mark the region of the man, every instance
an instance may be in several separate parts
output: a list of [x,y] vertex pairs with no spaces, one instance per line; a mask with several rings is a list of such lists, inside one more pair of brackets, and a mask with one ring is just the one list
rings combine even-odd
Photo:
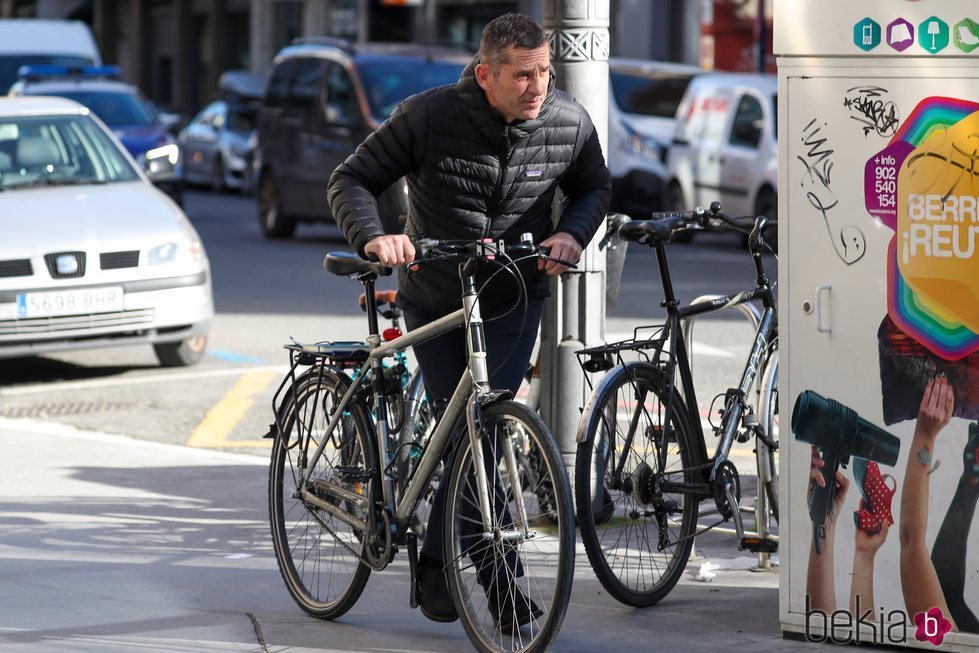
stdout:
[[[414,259],[413,239],[426,238],[470,240],[486,237],[515,243],[523,232],[532,233],[534,241],[550,248],[550,259],[519,267],[528,300],[520,302],[520,284],[511,274],[498,274],[480,291],[489,355],[490,386],[517,391],[531,355],[549,286],[549,278],[568,269],[560,261],[576,263],[606,214],[610,198],[610,178],[595,129],[585,110],[567,94],[554,89],[547,40],[542,27],[529,17],[508,13],[489,22],[482,35],[479,51],[455,85],[438,88],[410,97],[334,172],[327,195],[335,218],[348,240],[364,258],[374,257],[387,266],[403,266]],[[400,269],[398,301],[410,330],[461,308],[460,286],[456,264],[427,264],[414,273]],[[452,622],[457,616],[442,573],[442,527],[445,482],[437,493],[419,561],[420,607],[427,618]],[[430,401],[449,399],[466,367],[462,329],[415,347]],[[403,175],[408,181],[410,208],[405,234],[385,234],[377,214],[376,197]],[[522,597],[516,609],[520,625],[536,616],[534,603]],[[559,187],[567,199],[555,228],[550,217],[554,195]],[[481,286],[497,268],[487,268],[476,275]]]

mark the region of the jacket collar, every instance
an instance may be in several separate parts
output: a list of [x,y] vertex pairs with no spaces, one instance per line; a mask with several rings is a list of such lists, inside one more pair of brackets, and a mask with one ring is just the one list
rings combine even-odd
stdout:
[[467,111],[481,131],[492,141],[499,139],[504,130],[508,130],[511,140],[523,138],[535,131],[543,125],[555,102],[554,72],[552,67],[548,89],[538,117],[533,120],[517,120],[507,125],[501,115],[491,107],[483,90],[476,81],[475,68],[480,61],[480,56],[478,52],[464,69],[455,87]]

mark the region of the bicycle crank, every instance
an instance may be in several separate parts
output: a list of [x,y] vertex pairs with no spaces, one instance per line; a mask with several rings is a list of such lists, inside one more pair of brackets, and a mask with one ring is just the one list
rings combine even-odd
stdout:
[[724,460],[718,468],[714,481],[714,495],[715,503],[719,513],[724,520],[735,519],[739,534],[741,533],[740,522],[739,504],[741,496],[740,479],[735,465],[729,460]]

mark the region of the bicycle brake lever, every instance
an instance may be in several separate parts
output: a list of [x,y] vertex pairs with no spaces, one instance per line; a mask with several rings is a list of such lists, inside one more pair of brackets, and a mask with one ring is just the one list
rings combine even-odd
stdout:
[[565,266],[570,269],[577,269],[577,265],[574,263],[542,254],[540,257],[546,261],[552,261]]

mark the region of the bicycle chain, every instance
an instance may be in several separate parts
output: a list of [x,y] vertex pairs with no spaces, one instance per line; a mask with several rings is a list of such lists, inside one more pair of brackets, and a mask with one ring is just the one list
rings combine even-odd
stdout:
[[[347,544],[331,526],[320,517],[318,509],[304,502],[306,508],[314,518],[334,539],[338,543],[345,548],[360,562],[368,566],[375,571],[382,571],[388,564],[388,561],[383,561],[391,555],[378,556],[377,562],[371,560],[361,551],[355,550],[351,545]],[[384,517],[386,532],[390,532],[388,522],[386,516]],[[361,543],[362,550],[370,545],[366,541]],[[364,538],[368,537],[367,529],[365,529]],[[388,550],[390,553],[390,546]]]

